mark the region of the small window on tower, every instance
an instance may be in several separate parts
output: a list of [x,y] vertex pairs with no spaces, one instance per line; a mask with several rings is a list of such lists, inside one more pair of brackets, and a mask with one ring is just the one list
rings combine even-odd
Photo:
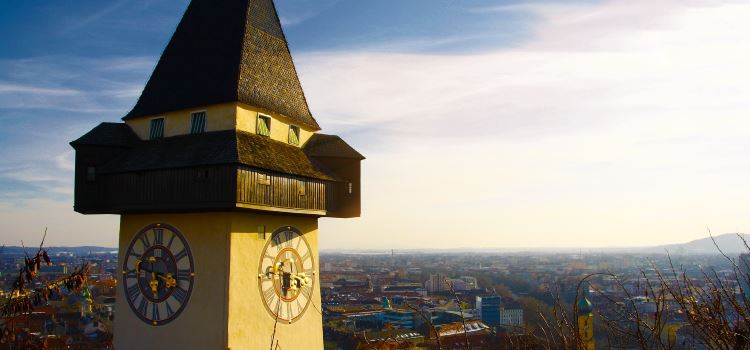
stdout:
[[92,166],[88,166],[87,169],[86,177],[88,182],[95,182],[96,178],[96,168]]
[[299,145],[300,143],[300,129],[299,127],[294,125],[290,125],[289,130],[289,136],[288,143],[292,145]]
[[206,132],[206,112],[196,112],[191,114],[191,134],[200,134]]
[[152,119],[150,123],[150,139],[154,139],[163,138],[164,136],[164,118],[159,118],[155,119]]
[[268,116],[259,114],[257,126],[257,134],[259,135],[266,136],[270,136],[270,130],[271,118]]

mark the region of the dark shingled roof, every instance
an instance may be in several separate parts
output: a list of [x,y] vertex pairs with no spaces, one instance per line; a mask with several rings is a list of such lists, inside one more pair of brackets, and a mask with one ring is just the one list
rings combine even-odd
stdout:
[[272,0],[192,0],[135,106],[123,119],[150,115],[226,102],[240,102],[281,114],[291,118],[293,122],[317,130],[321,129],[310,113],[274,4]]
[[194,135],[185,135],[141,142],[121,156],[114,159],[100,169],[101,173],[114,173],[153,170],[199,166],[239,164],[261,169],[323,180],[333,180],[312,162],[300,148],[282,143],[263,136],[239,131],[230,130]]
[[352,158],[362,160],[366,158],[358,152],[338,136],[334,135],[318,134],[316,132],[304,146],[304,151],[309,156],[320,157]]
[[78,139],[70,143],[73,146],[85,145],[123,147],[129,147],[137,144],[140,140],[131,129],[130,127],[123,123],[105,123],[100,124],[90,131]]

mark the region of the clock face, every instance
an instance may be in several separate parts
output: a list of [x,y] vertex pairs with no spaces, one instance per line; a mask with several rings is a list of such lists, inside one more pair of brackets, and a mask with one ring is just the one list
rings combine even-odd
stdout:
[[125,296],[133,312],[143,321],[154,326],[160,326],[168,323],[176,319],[186,306],[191,295],[195,273],[193,259],[189,246],[183,235],[174,227],[164,224],[153,224],[146,227],[136,234],[126,252],[122,273]]
[[290,226],[286,226],[276,230],[267,243],[261,257],[258,277],[261,296],[267,310],[273,318],[281,322],[292,323],[300,319],[310,303],[314,289],[315,276],[313,252],[307,241],[298,229]]

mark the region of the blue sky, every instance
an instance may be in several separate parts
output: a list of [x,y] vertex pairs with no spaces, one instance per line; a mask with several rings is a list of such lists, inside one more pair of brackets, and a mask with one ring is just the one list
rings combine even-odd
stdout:
[[[405,247],[452,247],[455,227],[471,223],[482,228],[475,238],[460,242],[466,246],[532,246],[541,241],[552,246],[640,245],[683,241],[703,236],[707,225],[719,233],[743,229],[750,167],[745,159],[748,103],[748,49],[742,45],[749,7],[740,1],[664,0],[549,1],[453,0],[277,0],[277,5],[311,108],[325,132],[341,134],[369,157],[365,164],[365,214],[361,220],[323,220],[323,248],[389,248],[382,238],[363,243],[346,232],[361,232],[364,237],[392,237]],[[115,245],[117,218],[72,214],[72,149],[66,144],[102,121],[116,121],[132,107],[188,3],[184,0],[144,0],[94,1],[3,1],[0,8],[0,87],[0,218],[9,228],[0,233],[0,242],[11,244],[50,225],[54,243]],[[403,201],[394,207],[390,198],[424,198],[428,205]],[[466,183],[467,188],[442,190],[445,183]],[[429,231],[431,239],[402,232]]]
[[[6,173],[29,167],[43,158],[65,157],[66,143],[100,121],[115,121],[130,108],[187,5],[185,0],[120,0],[61,2],[49,1],[5,2],[0,7],[0,36],[12,39],[0,41],[0,113],[6,127],[0,131],[0,146],[7,152],[0,171]],[[473,13],[472,9],[490,6],[494,1],[457,2],[453,1],[378,1],[368,2],[350,1],[288,0],[277,3],[295,54],[313,51],[345,50],[438,51],[459,53],[465,50],[479,50],[521,41],[525,16],[517,14],[499,16]],[[66,186],[69,179],[30,181],[6,177],[0,181],[0,198],[11,200],[30,196],[52,196],[56,199],[70,199],[65,193],[50,192],[50,186]],[[461,38],[469,32],[471,37],[449,44],[450,38]]]

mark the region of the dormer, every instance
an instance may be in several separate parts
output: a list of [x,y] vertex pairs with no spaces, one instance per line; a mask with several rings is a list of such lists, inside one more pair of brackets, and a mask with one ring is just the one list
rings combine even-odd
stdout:
[[[157,128],[163,123],[163,138],[192,134],[192,118],[197,113],[205,113],[205,132],[233,130],[257,134],[266,130],[257,128],[260,117],[270,119],[269,137],[277,141],[302,146],[320,127],[310,111],[276,12],[271,2],[263,1],[251,6],[241,1],[219,6],[209,0],[192,3],[164,51],[135,106],[123,119],[143,141],[151,139],[152,120],[164,119],[153,123]],[[296,141],[290,135],[291,129],[300,134]]]
[[238,102],[235,102],[181,110],[148,116],[127,118],[126,123],[141,140],[147,140],[219,131],[235,130],[264,136],[276,141],[299,147],[303,146],[317,130],[284,115]]

